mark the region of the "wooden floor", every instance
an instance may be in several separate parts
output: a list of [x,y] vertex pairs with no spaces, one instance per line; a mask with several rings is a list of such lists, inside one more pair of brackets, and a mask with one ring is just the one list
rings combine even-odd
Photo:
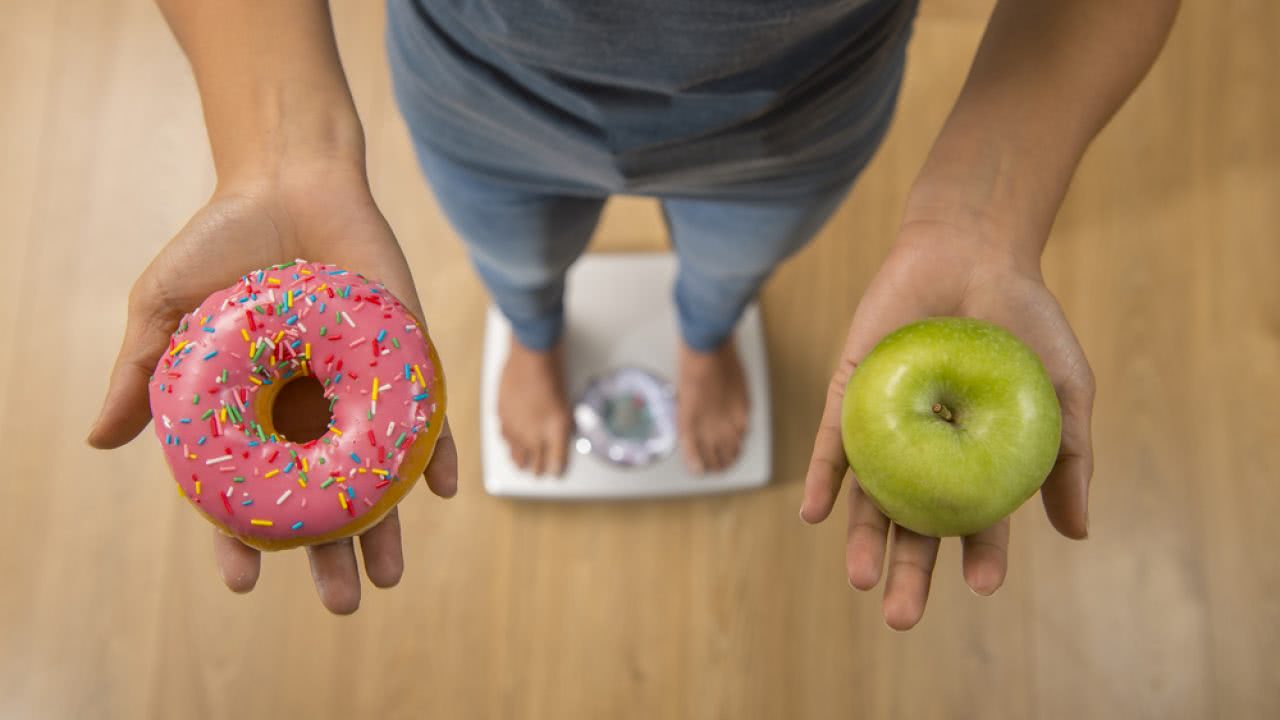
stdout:
[[[420,490],[403,505],[409,568],[398,590],[367,592],[356,617],[332,618],[317,603],[300,553],[269,556],[258,590],[244,598],[225,592],[212,567],[208,528],[172,491],[159,450],[148,436],[117,452],[93,452],[83,443],[123,327],[126,289],[151,256],[209,193],[213,182],[197,101],[187,68],[156,11],[144,0],[0,0],[0,536],[0,718],[1100,718],[1280,718],[1280,565],[1273,542],[1280,505],[1280,70],[1280,5],[1270,0],[1187,2],[1167,51],[1150,78],[1093,148],[1074,185],[1045,258],[1047,279],[1066,307],[1099,378],[1091,540],[1073,544],[1054,535],[1035,502],[1016,514],[1010,581],[993,599],[978,599],[963,588],[955,543],[945,544],[927,619],[911,634],[894,634],[880,621],[878,596],[851,592],[842,575],[843,518],[814,529],[797,520],[802,475],[828,376],[856,302],[892,238],[905,190],[957,90],[989,4],[927,0],[917,26],[898,123],[851,198],[815,243],[781,270],[765,294],[775,408],[775,480],[763,491],[728,497],[621,505],[525,504],[486,497],[479,476],[477,384],[485,296],[420,178],[389,90],[379,3],[336,2],[339,39],[366,127],[375,192],[407,251],[453,383],[451,414],[464,462],[461,496],[446,504]],[[661,225],[651,204],[626,199],[610,206],[596,249],[659,247]]]

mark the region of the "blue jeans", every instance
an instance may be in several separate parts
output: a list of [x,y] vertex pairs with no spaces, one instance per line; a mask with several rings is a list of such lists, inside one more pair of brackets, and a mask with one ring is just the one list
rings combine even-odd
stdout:
[[[445,214],[468,247],[471,260],[499,308],[509,320],[520,343],[536,351],[553,347],[562,332],[564,278],[569,267],[583,252],[595,228],[608,194],[569,194],[562,190],[539,190],[473,170],[418,143],[419,161]],[[823,191],[797,198],[739,200],[666,197],[659,199],[679,264],[674,296],[682,337],[693,350],[710,351],[728,339],[741,313],[776,266],[809,242],[838,206],[852,184],[852,178]]]
[[[695,350],[710,351],[729,337],[741,313],[776,266],[807,243],[831,215],[886,134],[901,84],[915,0],[865,0],[834,26],[799,24],[817,32],[780,60],[754,49],[758,68],[711,86],[636,89],[644,78],[608,75],[601,67],[570,65],[584,77],[570,78],[546,69],[569,57],[628,60],[616,37],[566,30],[564,46],[532,44],[527,35],[546,21],[544,5],[509,2],[483,6],[503,12],[475,17],[466,3],[390,0],[387,39],[395,95],[413,137],[419,160],[443,210],[467,246],[475,267],[522,344],[533,349],[551,348],[562,333],[564,274],[585,247],[611,193],[658,197],[680,265],[674,295],[683,340]],[[651,81],[697,69],[707,60],[696,45],[674,43],[670,53],[633,59],[632,70],[653,75]],[[730,15],[754,27],[755,11],[745,4]],[[517,62],[506,53],[514,48],[542,59],[532,64]],[[600,3],[599,10],[608,14],[633,9],[636,5]],[[566,4],[595,18],[594,5],[583,0]],[[709,26],[692,35],[725,38]],[[743,60],[733,52],[717,60],[732,64]],[[797,3],[795,9],[823,10],[811,3]],[[705,131],[709,113],[718,129]],[[516,22],[502,13],[534,18]],[[784,4],[771,9],[790,18]]]

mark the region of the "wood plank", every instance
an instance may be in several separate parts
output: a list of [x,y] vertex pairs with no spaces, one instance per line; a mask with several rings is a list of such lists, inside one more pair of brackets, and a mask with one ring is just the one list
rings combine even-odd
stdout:
[[[409,258],[452,384],[451,420],[462,451],[462,492],[447,504],[420,490],[402,506],[408,570],[395,591],[366,590],[355,617],[332,618],[317,603],[301,553],[270,555],[259,588],[244,598],[225,592],[211,565],[208,528],[175,496],[150,436],[109,454],[82,445],[123,328],[127,288],[148,260],[207,197],[213,181],[198,103],[187,67],[157,12],[146,0],[10,2],[0,32],[0,88],[13,111],[0,114],[0,263],[12,280],[0,287],[0,323],[16,342],[0,343],[0,444],[7,460],[0,500],[0,717],[449,717],[504,718],[655,717],[1169,718],[1280,717],[1280,565],[1269,560],[1271,522],[1280,506],[1280,283],[1280,204],[1280,101],[1274,90],[1280,4],[1245,0],[1185,5],[1165,56],[1139,92],[1095,144],[1074,184],[1045,257],[1045,273],[1092,360],[1100,389],[1095,420],[1098,463],[1089,541],[1074,544],[1055,536],[1035,501],[1016,515],[1009,582],[993,599],[976,598],[962,588],[957,543],[945,543],[926,620],[911,634],[893,633],[880,620],[879,595],[850,592],[843,579],[843,507],[816,529],[797,520],[801,478],[828,380],[855,305],[893,239],[906,190],[961,83],[991,3],[929,0],[921,11],[896,125],[854,192],[814,243],[781,268],[764,293],[775,410],[775,482],[758,492],[728,497],[615,505],[518,503],[486,497],[479,480],[477,373],[486,295],[420,175],[386,75],[381,4],[335,2],[339,41],[367,131],[371,183]],[[654,202],[623,197],[610,201],[592,250],[658,249],[666,244]]]

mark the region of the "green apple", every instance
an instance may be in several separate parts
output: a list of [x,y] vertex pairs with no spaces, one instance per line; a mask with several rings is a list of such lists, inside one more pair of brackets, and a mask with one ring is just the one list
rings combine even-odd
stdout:
[[842,406],[842,433],[848,461],[861,487],[881,511],[897,524],[921,534],[941,537],[971,534],[989,527],[1013,511],[1038,490],[1055,463],[1061,435],[1061,413],[1053,385],[1036,353],[996,324],[967,318],[938,317],[907,324],[883,338],[857,367],[848,384]]

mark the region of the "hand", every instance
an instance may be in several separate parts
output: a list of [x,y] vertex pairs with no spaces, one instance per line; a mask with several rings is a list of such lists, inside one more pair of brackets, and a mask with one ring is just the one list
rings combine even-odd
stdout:
[[[296,258],[336,264],[382,282],[420,319],[424,318],[407,264],[389,227],[373,201],[362,170],[356,165],[318,159],[310,164],[280,168],[220,187],[211,199],[150,263],[130,292],[127,327],[101,412],[88,437],[90,445],[103,449],[119,447],[134,438],[151,421],[147,382],[179,321],[211,293],[233,284],[248,271]],[[359,607],[360,584],[352,539],[307,548],[314,581],[322,603],[333,613],[347,614]],[[404,567],[398,515],[394,509],[384,520],[361,535],[360,542],[367,578],[377,587],[390,587],[399,581]],[[214,554],[224,582],[236,593],[253,589],[260,572],[260,552],[214,530]],[[425,478],[433,493],[445,499],[455,494],[457,482],[457,450],[446,421]]]
[[[1087,534],[1087,493],[1092,470],[1090,423],[1095,383],[1086,359],[1057,302],[1044,285],[1036,262],[1020,261],[988,240],[981,230],[941,223],[907,224],[892,252],[870,285],[856,310],[839,368],[832,379],[806,479],[801,518],[816,524],[829,516],[848,466],[841,437],[841,409],[845,388],[858,363],[882,337],[906,323],[932,316],[967,316],[995,322],[1011,331],[1038,353],[1056,388],[1064,418],[1059,458],[1041,490],[1045,510],[1055,529],[1068,538],[1083,539]],[[893,525],[893,541],[883,601],[885,623],[897,630],[911,629],[923,615],[940,540]],[[878,510],[854,481],[848,490],[849,514],[845,564],[851,586],[870,591],[880,579],[891,521]],[[1008,517],[993,527],[963,539],[963,575],[968,586],[977,594],[990,595],[1002,584],[1007,571]]]

